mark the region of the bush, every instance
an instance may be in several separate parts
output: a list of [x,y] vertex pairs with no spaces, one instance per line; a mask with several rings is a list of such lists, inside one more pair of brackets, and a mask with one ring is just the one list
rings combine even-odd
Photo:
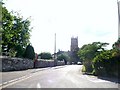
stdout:
[[92,73],[93,70],[91,61],[87,60],[82,62],[84,63],[83,64],[85,68],[86,72],[91,73]]
[[94,58],[93,62],[93,66],[95,73],[95,74],[100,75],[107,76],[105,75],[110,76],[116,76],[117,78],[118,74],[118,67],[120,64],[120,56],[119,51],[118,51],[114,49],[110,50],[107,50],[102,52]]
[[52,59],[52,57],[51,53],[47,52],[42,52],[44,53],[39,53],[41,54],[37,55],[41,57],[41,59]]
[[21,45],[17,45],[16,48],[17,54],[16,52],[16,57],[23,57],[25,50]]
[[34,48],[29,44],[26,48],[24,55],[24,58],[32,59],[32,61],[35,57],[35,55]]
[[67,54],[63,53],[61,54],[59,54],[57,58],[57,60],[64,61],[66,66],[67,62],[70,58]]
[[82,67],[82,72],[86,72],[86,69],[84,65]]

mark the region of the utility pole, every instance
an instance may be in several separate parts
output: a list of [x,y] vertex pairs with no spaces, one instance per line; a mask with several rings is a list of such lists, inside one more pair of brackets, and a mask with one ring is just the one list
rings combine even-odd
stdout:
[[56,34],[55,32],[55,36],[54,47],[54,54],[56,54]]
[[55,36],[54,47],[54,65],[56,66],[57,65],[56,56],[56,34],[55,32]]
[[118,0],[117,0],[118,12],[118,38],[120,38],[120,1]]

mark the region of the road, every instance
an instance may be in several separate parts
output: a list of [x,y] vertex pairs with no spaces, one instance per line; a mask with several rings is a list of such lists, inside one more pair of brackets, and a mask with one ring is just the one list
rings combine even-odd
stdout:
[[[12,73],[10,77],[10,75],[8,75],[6,71],[3,75],[2,80],[3,78],[3,83],[2,88],[118,88],[118,83],[108,80],[101,79],[94,76],[87,75],[83,75],[81,71],[81,69],[82,65],[64,65],[66,66],[61,66],[49,68],[40,69],[36,69],[25,71],[18,71],[14,72],[15,74]],[[11,79],[9,81],[8,77]],[[6,75],[6,78],[5,77],[4,75]],[[16,78],[18,79],[15,79]]]

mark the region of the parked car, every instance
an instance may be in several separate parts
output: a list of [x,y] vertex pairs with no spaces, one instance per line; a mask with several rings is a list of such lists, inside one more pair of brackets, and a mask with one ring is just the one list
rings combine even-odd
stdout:
[[76,63],[72,62],[72,65]]
[[82,63],[81,62],[77,62],[77,65],[81,65]]

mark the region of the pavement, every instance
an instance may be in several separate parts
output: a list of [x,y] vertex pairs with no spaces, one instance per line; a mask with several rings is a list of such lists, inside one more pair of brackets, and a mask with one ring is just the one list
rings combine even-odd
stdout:
[[83,75],[81,71],[82,65],[64,65],[66,66],[51,67],[53,68],[47,67],[49,68],[32,69],[22,71],[6,72],[2,73],[2,81],[0,85],[0,88],[118,88],[118,84],[119,85],[117,82],[110,80],[103,79],[95,77],[96,76],[87,75]]

